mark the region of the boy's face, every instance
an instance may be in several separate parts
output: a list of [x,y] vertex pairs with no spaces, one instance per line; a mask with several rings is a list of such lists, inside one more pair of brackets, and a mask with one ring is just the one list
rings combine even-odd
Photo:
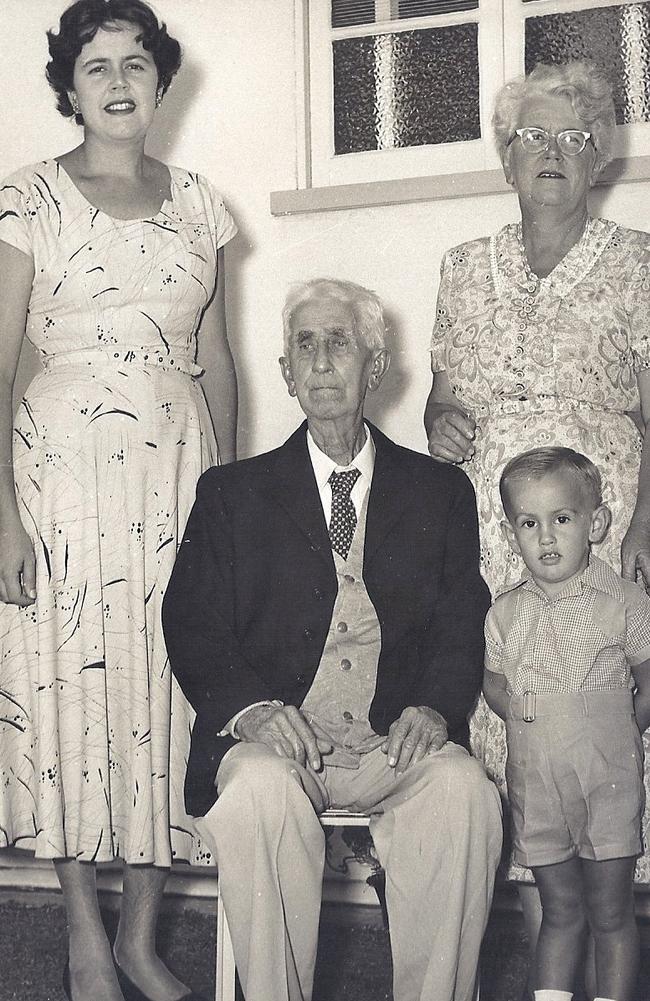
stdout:
[[570,579],[580,574],[588,564],[590,544],[603,540],[609,526],[609,510],[604,504],[596,507],[588,489],[576,474],[569,470],[560,470],[533,478],[512,478],[507,485],[506,492],[508,521],[501,523],[512,549],[520,554],[538,586],[549,596],[559,592]]

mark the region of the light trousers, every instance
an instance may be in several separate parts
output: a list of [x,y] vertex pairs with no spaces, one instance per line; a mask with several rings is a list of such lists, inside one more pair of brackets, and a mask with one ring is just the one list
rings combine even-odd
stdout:
[[326,840],[317,815],[329,806],[371,812],[370,830],[378,857],[386,873],[386,896],[393,963],[394,1001],[472,1001],[481,942],[487,922],[502,839],[501,807],[498,793],[477,761],[451,742],[397,776],[379,748],[362,756],[359,770],[330,766],[317,773],[271,751],[263,744],[241,743],[225,755],[217,775],[218,800],[205,817],[196,819],[197,831],[212,846],[218,866],[221,893],[231,932],[236,963],[246,1001],[311,1001],[320,911]]

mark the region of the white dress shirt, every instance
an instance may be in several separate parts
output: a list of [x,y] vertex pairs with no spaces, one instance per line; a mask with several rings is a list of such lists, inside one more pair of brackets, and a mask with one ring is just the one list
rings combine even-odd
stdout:
[[317,446],[309,430],[307,430],[307,446],[318,488],[324,515],[328,530],[331,518],[332,494],[329,478],[333,471],[340,472],[355,468],[359,470],[360,474],[352,489],[350,496],[358,519],[364,501],[370,489],[374,470],[375,458],[375,446],[368,428],[364,423],[366,441],[357,455],[348,466],[340,466]]

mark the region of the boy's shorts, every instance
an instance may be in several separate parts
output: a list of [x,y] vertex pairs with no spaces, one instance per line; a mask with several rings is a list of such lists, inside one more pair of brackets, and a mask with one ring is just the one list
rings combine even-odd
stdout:
[[596,861],[637,855],[642,851],[640,831],[644,802],[642,740],[634,717],[632,694],[627,689],[620,691],[536,694],[533,722],[523,721],[523,696],[512,696],[506,725],[508,752],[506,775],[513,828],[514,858],[520,864],[530,868],[558,863],[575,856]]

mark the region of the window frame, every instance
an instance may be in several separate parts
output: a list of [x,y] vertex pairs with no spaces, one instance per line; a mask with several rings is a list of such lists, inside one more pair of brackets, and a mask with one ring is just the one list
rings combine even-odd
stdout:
[[[502,71],[483,81],[481,77],[481,66],[490,60],[489,50],[500,68],[503,63],[503,49],[501,25],[502,0],[482,0],[480,9],[337,29],[330,29],[330,0],[297,0],[305,9],[309,48],[307,69],[308,105],[306,111],[310,124],[311,143],[309,173],[315,186],[390,180],[434,174],[457,173],[461,160],[467,172],[499,168],[499,160],[491,141],[489,123],[492,106],[497,87],[492,84],[495,79],[500,83]],[[398,33],[468,23],[478,23],[478,52],[480,91],[479,111],[482,135],[481,139],[444,144],[341,154],[334,155],[333,108],[331,98],[333,90],[333,66],[331,42],[337,38],[364,37],[369,35]]]
[[[517,0],[487,0],[491,14],[499,7],[498,39],[491,35],[492,49],[488,58],[496,68],[491,84],[482,86],[480,111],[483,139],[446,145],[446,153],[435,156],[442,147],[430,146],[346,154],[334,158],[331,100],[329,121],[323,133],[323,115],[314,114],[314,67],[323,68],[322,58],[329,58],[328,78],[331,96],[332,81],[329,0],[294,0],[294,15],[296,104],[295,109],[296,143],[296,190],[271,192],[271,213],[276,215],[411,202],[444,198],[508,192],[493,143],[490,124],[494,95],[503,82],[524,72],[524,22],[528,16],[637,3],[650,4],[650,0],[536,0],[535,4]],[[616,159],[601,177],[603,184],[650,179],[650,123],[617,126]],[[314,63],[313,7],[318,6],[327,13],[328,44],[321,46],[320,62]],[[435,23],[465,23],[481,10],[438,16]],[[338,36],[366,35],[373,26],[365,25],[349,29],[336,29]],[[429,26],[432,18],[418,18],[401,22],[409,28]],[[479,74],[481,70],[481,44],[485,53],[490,41],[479,30]],[[381,170],[370,169],[370,163],[380,157],[383,162]],[[482,148],[473,158],[468,155],[469,147]],[[334,159],[345,167],[332,169]],[[325,146],[324,133],[329,138],[329,150]],[[323,151],[329,166],[323,168]],[[491,21],[486,34],[495,27]],[[390,159],[391,170],[384,169]],[[519,45],[511,44],[515,36]],[[394,24],[384,30],[394,30]]]

